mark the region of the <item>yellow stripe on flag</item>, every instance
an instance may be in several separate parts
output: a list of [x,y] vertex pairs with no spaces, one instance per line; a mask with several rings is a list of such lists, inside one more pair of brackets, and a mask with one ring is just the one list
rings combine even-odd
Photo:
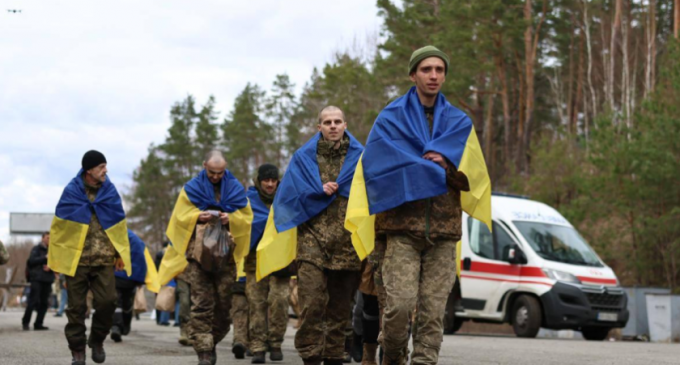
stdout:
[[274,206],[272,206],[265,229],[263,236],[257,248],[257,262],[256,279],[259,281],[274,272],[282,269],[286,267],[296,258],[297,250],[297,226],[281,233],[277,232],[274,221]]
[[345,228],[352,233],[352,243],[361,261],[374,250],[375,244],[375,216],[369,214],[369,206],[364,176],[363,171],[362,158],[359,158],[352,182],[345,221]]
[[166,233],[166,235],[172,244],[168,246],[159,268],[158,279],[160,285],[165,285],[176,276],[183,272],[188,263],[185,257],[186,249],[195,229],[200,211],[189,199],[184,189],[182,189],[179,195],[172,214]]
[[229,222],[230,232],[232,235],[235,243],[234,258],[237,265],[241,263],[249,253],[251,237],[251,228],[254,217],[250,202],[248,202],[247,206],[229,214]]
[[50,243],[48,251],[48,265],[53,271],[64,274],[71,277],[75,275],[80,257],[81,257],[89,225],[62,219],[55,216],[52,222],[50,232]]
[[105,230],[114,247],[122,259],[125,265],[124,269],[128,276],[132,276],[132,266],[129,240],[126,219],[124,219]]
[[158,293],[160,289],[160,285],[158,281],[158,273],[155,264],[151,255],[146,246],[144,252],[146,266],[147,270],[146,273],[145,282],[147,289],[155,293]]
[[479,220],[487,225],[490,231],[492,229],[491,206],[491,184],[482,150],[479,144],[475,130],[473,127],[467,140],[466,145],[460,164],[459,171],[465,174],[468,180],[470,188],[470,192],[461,192],[461,208],[474,218]]

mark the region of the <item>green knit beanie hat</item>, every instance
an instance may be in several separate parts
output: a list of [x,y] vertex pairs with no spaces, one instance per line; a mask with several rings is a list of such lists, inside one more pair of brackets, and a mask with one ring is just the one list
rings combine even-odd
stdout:
[[430,57],[437,57],[443,60],[445,64],[445,74],[449,73],[448,72],[449,64],[449,59],[447,55],[443,52],[437,48],[431,45],[429,45],[414,51],[410,59],[409,66],[409,75],[414,72],[419,63],[423,60]]

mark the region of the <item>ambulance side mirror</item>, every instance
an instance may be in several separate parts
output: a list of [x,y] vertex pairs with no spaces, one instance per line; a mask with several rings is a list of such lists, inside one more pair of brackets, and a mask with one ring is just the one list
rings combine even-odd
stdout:
[[503,260],[511,264],[526,264],[528,261],[524,252],[520,249],[518,245],[511,246],[505,246],[503,250]]

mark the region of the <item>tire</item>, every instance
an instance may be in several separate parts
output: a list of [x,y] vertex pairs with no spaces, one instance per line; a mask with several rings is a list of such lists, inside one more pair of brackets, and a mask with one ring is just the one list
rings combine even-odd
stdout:
[[527,295],[520,295],[514,303],[512,311],[511,318],[513,329],[517,337],[534,338],[540,329],[542,320],[542,309],[539,302],[535,297]]
[[458,331],[462,327],[463,319],[455,316],[455,305],[454,292],[452,291],[449,296],[446,305],[446,309],[444,318],[443,323],[444,328],[443,333],[447,335],[451,335]]
[[585,327],[581,329],[583,337],[587,340],[592,341],[602,341],[607,338],[611,328],[605,327]]

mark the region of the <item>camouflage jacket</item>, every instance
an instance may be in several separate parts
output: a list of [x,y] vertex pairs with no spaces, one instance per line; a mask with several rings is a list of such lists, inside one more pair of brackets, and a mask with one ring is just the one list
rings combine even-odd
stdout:
[[10,256],[1,240],[0,243],[0,265],[2,265],[6,264],[9,260]]
[[[460,200],[460,191],[469,191],[469,184],[465,175],[457,171],[454,165],[449,161],[446,179],[448,189],[447,193],[430,198],[406,203],[377,215],[376,220],[376,230],[380,233],[407,233],[419,238],[460,240],[461,234],[462,211]],[[432,129],[433,113],[426,110],[426,115]]]
[[[95,213],[93,211],[91,218],[83,249],[79,262],[79,266],[105,266],[114,265],[116,257],[119,256],[108,236],[101,225]],[[92,186],[84,182],[85,190],[89,200],[93,202],[101,186]]]
[[[338,195],[336,199],[322,212],[298,227],[298,241],[297,260],[309,262],[321,268],[333,270],[350,270],[357,271],[361,270],[361,263],[351,241],[351,234],[343,227],[347,208],[348,199]],[[338,149],[333,148],[333,144],[320,139],[317,149],[317,159],[322,183],[336,181],[341,169],[350,144],[349,139],[346,135]]]

